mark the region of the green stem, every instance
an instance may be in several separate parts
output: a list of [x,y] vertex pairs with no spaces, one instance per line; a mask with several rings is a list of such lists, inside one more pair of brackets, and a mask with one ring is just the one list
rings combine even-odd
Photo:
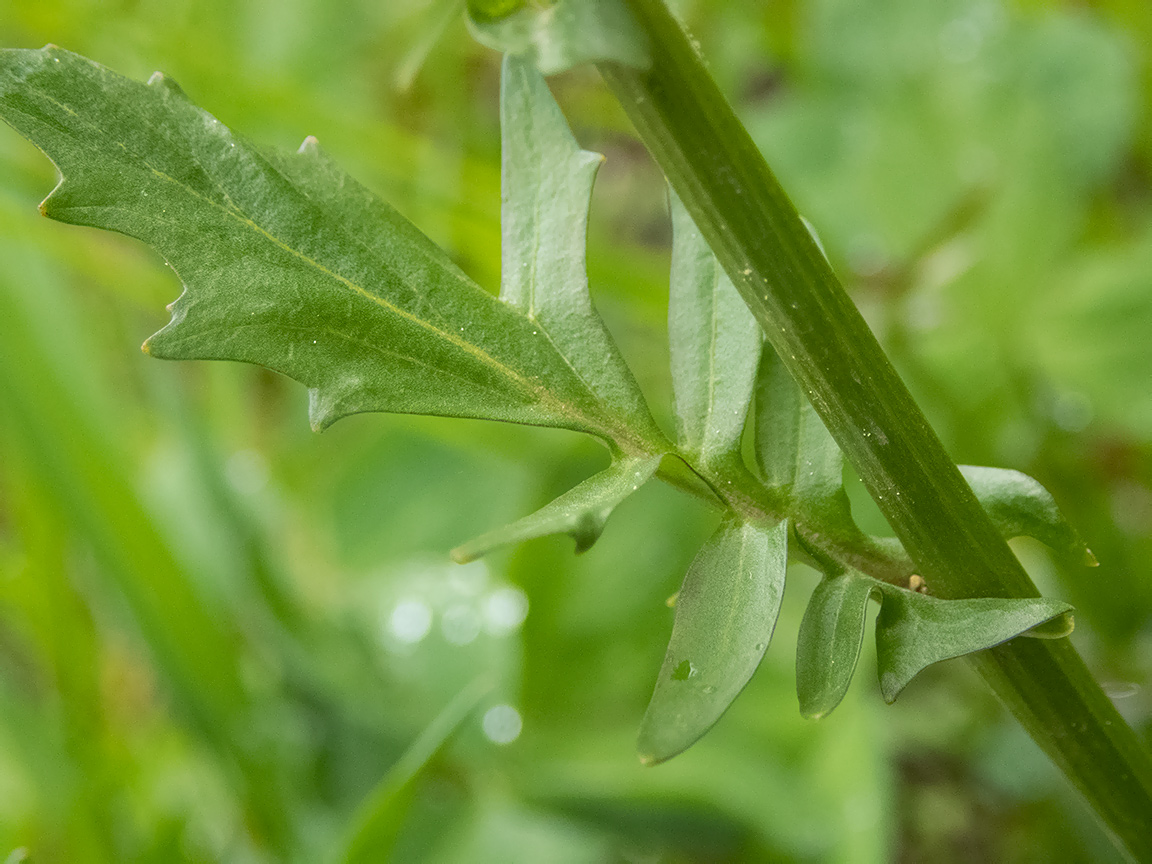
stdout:
[[[937,597],[1038,596],[1036,589],[967,486],[840,283],[745,129],[732,111],[678,23],[660,0],[625,0],[649,39],[653,65],[644,71],[613,63],[599,64],[605,78],[772,343],[853,465]],[[974,665],[1033,737],[1080,790],[1132,855],[1152,862],[1152,758],[1118,714],[1068,641],[1018,640],[976,655]]]

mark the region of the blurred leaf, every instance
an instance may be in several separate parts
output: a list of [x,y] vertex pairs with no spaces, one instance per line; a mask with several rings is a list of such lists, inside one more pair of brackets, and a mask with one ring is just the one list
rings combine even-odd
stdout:
[[707,464],[728,464],[739,460],[741,439],[752,395],[763,339],[761,329],[675,194],[670,191],[673,237],[669,308],[669,339],[673,386],[679,445]]
[[673,631],[652,698],[641,725],[638,745],[641,762],[652,765],[673,757],[692,745],[717,722],[756,670],[772,636],[782,600],[787,563],[788,522],[783,520],[770,528],[740,521],[730,515],[703,547],[691,565],[678,596]]
[[575,541],[577,554],[590,548],[599,537],[609,516],[619,504],[653,476],[660,464],[661,456],[642,459],[616,461],[607,469],[586,480],[536,512],[507,526],[485,534],[453,550],[452,558],[461,564],[486,554],[494,548],[556,533],[568,533]]
[[464,7],[464,0],[436,0],[423,14],[420,37],[410,48],[398,66],[394,76],[394,86],[401,92],[409,90],[436,44],[444,35],[451,23],[455,20]]
[[1064,517],[1051,494],[1037,481],[1016,470],[960,465],[960,470],[994,523],[1006,539],[1023,535],[1034,537],[1061,554],[1090,566],[1097,566],[1098,562],[1075,530]]
[[0,54],[0,114],[51,156],[65,177],[40,208],[59,221],[107,228],[138,237],[156,248],[185,280],[186,290],[173,305],[173,320],[144,345],[153,356],[177,359],[234,359],[268,366],[310,386],[312,424],[321,429],[343,416],[364,411],[393,411],[495,419],[585,431],[638,448],[637,435],[600,400],[532,321],[477,287],[439,249],[394,211],[334,167],[311,138],[292,156],[264,156],[191,103],[175,85],[157,74],[144,86],[61,49],[7,50]]
[[1049,621],[1065,616],[1072,608],[1069,604],[1045,598],[1016,599],[988,598],[965,600],[945,600],[884,584],[882,603],[876,626],[877,654],[881,691],[885,701],[891,703],[916,674],[933,663],[996,646]]
[[415,788],[424,770],[442,751],[453,735],[468,718],[491,689],[491,683],[478,678],[460,691],[427,726],[382,779],[358,809],[338,860],[344,864],[389,860],[393,846],[402,829]]
[[796,650],[796,683],[801,715],[807,718],[818,719],[827,715],[840,703],[846,694],[858,661],[864,635],[868,599],[879,589],[873,580],[846,571],[825,578],[818,584],[811,597],[801,622]]
[[540,73],[527,62],[508,55],[503,62],[501,96],[502,162],[502,259],[501,300],[522,313],[533,323],[533,336],[540,335],[565,359],[581,382],[605,404],[642,427],[647,438],[662,438],[650,415],[642,394],[589,298],[585,256],[588,212],[594,179],[603,157],[580,149]]
[[621,0],[556,0],[550,3],[520,2],[513,0],[468,0],[469,20],[473,34],[478,41],[500,52],[522,56],[547,76],[586,63],[609,59],[640,68],[646,67],[649,62],[645,38]]

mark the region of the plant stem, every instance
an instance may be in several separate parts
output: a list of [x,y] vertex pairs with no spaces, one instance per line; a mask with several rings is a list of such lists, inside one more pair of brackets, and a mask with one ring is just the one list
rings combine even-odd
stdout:
[[[644,71],[613,63],[599,64],[604,77],[777,351],[855,468],[935,595],[946,598],[1039,596],[1037,590],[960,475],[749,136],[718,89],[683,30],[660,0],[625,0],[649,40],[653,66]],[[1023,639],[974,655],[974,665],[1038,743],[1085,796],[1131,855],[1152,862],[1152,758],[1100,689],[1069,642]]]

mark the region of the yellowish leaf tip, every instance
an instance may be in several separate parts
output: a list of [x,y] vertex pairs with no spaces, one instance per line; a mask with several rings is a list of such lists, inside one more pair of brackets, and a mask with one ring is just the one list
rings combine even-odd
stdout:
[[452,561],[457,564],[466,564],[476,560],[478,556],[469,552],[466,546],[460,546],[450,551],[449,555]]
[[307,135],[299,147],[297,153],[303,155],[312,155],[317,153],[319,148],[319,143],[317,138],[312,135]]
[[151,356],[150,338],[141,345],[141,351],[146,355]]

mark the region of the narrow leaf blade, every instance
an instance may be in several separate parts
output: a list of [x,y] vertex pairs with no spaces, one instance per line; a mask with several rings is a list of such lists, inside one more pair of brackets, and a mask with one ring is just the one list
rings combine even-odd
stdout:
[[1096,566],[1098,562],[1082,539],[1061,513],[1051,493],[1032,477],[1015,470],[976,466],[960,465],[959,469],[993,522],[1006,539],[1024,535],[1040,540],[1060,555],[1083,562],[1086,566]]
[[387,859],[403,825],[416,785],[427,766],[437,757],[493,686],[482,678],[470,683],[454,697],[419,735],[363,801],[353,818],[339,860],[343,864],[365,864]]
[[821,530],[855,535],[860,533],[852,519],[850,503],[843,486],[843,455],[821,420],[784,365],[770,347],[765,347],[757,377],[755,450],[757,462],[769,487],[787,490],[806,523]]
[[643,427],[648,437],[661,438],[638,385],[590,300],[585,258],[588,213],[595,176],[604,159],[601,155],[580,149],[541,74],[527,61],[508,55],[504,58],[501,93],[502,153],[502,270],[501,299],[531,319],[536,340],[549,342],[592,393],[620,415]]
[[668,759],[690,747],[720,718],[754,673],[770,640],[780,608],[786,574],[788,525],[785,520],[769,528],[728,517],[703,547],[689,569],[678,597],[672,635],[653,695],[641,725],[638,746],[641,762],[652,765]]
[[669,310],[669,340],[674,398],[680,445],[712,465],[738,456],[763,342],[762,331],[675,194],[670,194],[673,229],[673,239]]
[[1068,615],[1072,608],[1069,604],[1045,598],[989,598],[962,600],[945,600],[884,584],[881,610],[877,619],[876,639],[880,684],[884,700],[891,704],[917,673],[934,663],[993,647],[1023,634],[1031,629]]
[[806,718],[819,719],[831,712],[842,700],[848,689],[856,667],[863,642],[868,600],[878,588],[877,582],[852,570],[823,578],[814,591],[802,619],[798,637],[796,658],[797,690],[801,714]]
[[661,456],[644,459],[619,460],[603,471],[586,480],[534,513],[511,524],[483,535],[453,550],[452,557],[459,563],[465,563],[486,554],[494,548],[552,534],[567,533],[574,538],[577,553],[585,551],[593,545],[602,532],[609,516],[618,505],[652,477],[659,466]]
[[265,154],[225,128],[161,75],[142,85],[53,46],[38,51],[0,50],[0,115],[45,152],[59,167],[63,180],[40,207],[45,214],[61,221],[118,231],[153,245],[183,279],[186,290],[172,307],[172,321],[145,344],[149,354],[174,359],[229,359],[257,363],[285,374],[311,387],[313,424],[320,429],[351,412],[390,411],[484,418],[576,429],[611,438],[620,425],[549,343],[533,336],[531,320],[477,287],[429,240],[393,210],[338,170],[310,139],[293,155]]

